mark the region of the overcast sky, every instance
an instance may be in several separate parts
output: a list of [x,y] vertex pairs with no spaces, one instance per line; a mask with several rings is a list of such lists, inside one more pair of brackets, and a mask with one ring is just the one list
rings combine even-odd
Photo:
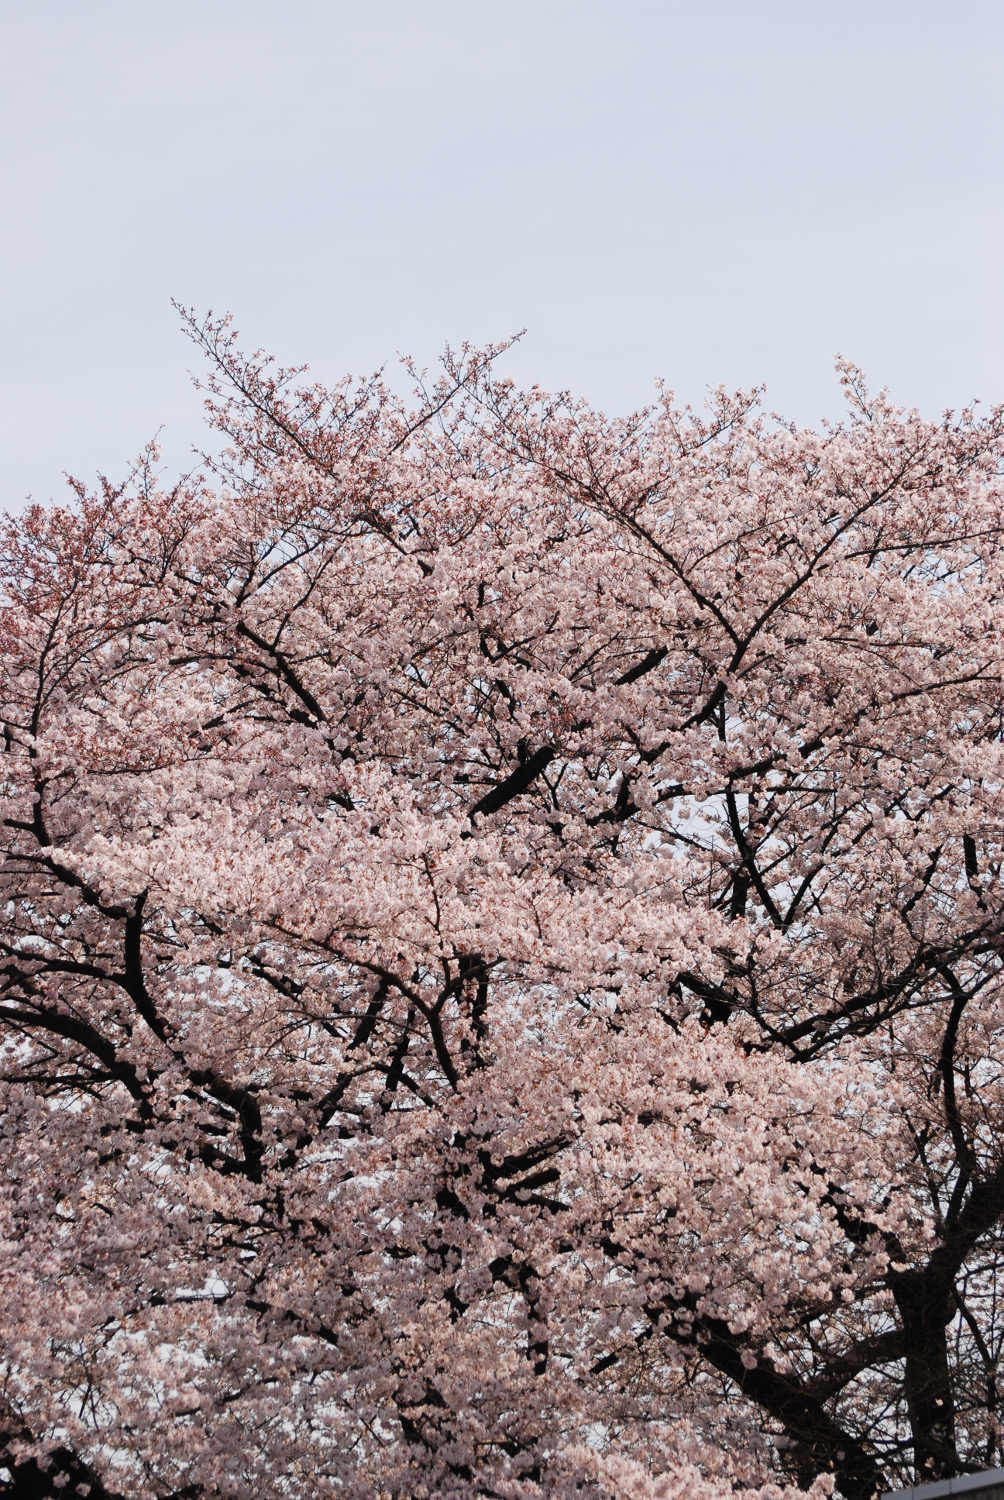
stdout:
[[710,383],[768,383],[768,403],[807,423],[839,408],[832,356],[845,353],[904,402],[934,412],[971,399],[1004,400],[1002,213],[1004,23],[1000,0],[307,0],[0,0],[1,505],[58,494],[62,471],[117,474],[161,426],[166,460],[183,467],[200,428],[200,404],[186,377],[196,355],[180,334],[169,299],[233,314],[245,340],[326,377],[372,368],[404,351],[431,362],[446,341],[497,339],[525,325],[529,334],[509,363],[517,377],[577,390],[612,411],[648,400],[656,374],[692,400]]

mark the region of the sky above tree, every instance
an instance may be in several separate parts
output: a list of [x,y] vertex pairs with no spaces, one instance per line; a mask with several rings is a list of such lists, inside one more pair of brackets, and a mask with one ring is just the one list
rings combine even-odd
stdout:
[[179,469],[200,437],[199,399],[185,380],[191,358],[169,301],[235,313],[245,342],[313,361],[319,378],[375,368],[402,351],[430,363],[446,341],[498,339],[526,326],[529,334],[508,360],[514,375],[580,391],[611,411],[649,400],[657,373],[688,400],[710,383],[768,383],[768,403],[807,423],[840,406],[831,360],[840,351],[925,412],[1004,395],[1000,246],[1004,12],[991,0],[944,6],[921,0],[846,0],[838,7],[783,0],[686,5],[676,0],[512,0],[503,7],[458,0],[372,0],[353,6],[338,0],[176,0],[164,7],[119,0],[6,0],[0,8],[0,348],[0,505],[58,494],[63,471],[117,473],[162,425],[165,459]]

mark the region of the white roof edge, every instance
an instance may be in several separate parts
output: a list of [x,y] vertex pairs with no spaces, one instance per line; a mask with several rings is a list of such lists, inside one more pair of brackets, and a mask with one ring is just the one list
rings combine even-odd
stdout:
[[942,1500],[952,1496],[970,1494],[977,1500],[980,1491],[1004,1484],[1004,1467],[979,1473],[964,1475],[949,1479],[884,1493],[879,1500]]

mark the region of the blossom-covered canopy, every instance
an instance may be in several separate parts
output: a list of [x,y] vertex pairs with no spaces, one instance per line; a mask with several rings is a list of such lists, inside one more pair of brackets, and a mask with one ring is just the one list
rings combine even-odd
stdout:
[[165,490],[147,461],[128,483],[11,519],[2,538],[3,886],[0,1159],[0,1426],[10,1483],[133,1496],[710,1500],[790,1483],[865,1500],[881,1488],[1000,1462],[1002,1127],[1002,414],[929,421],[867,393],[856,370],[841,366],[848,416],[817,433],[764,417],[753,396],[716,392],[704,417],[664,401],[623,421],[499,378],[493,350],[455,355],[409,407],[377,380],[325,389],[238,353],[227,323],[190,324],[211,359],[210,412],[226,446],[199,477]]

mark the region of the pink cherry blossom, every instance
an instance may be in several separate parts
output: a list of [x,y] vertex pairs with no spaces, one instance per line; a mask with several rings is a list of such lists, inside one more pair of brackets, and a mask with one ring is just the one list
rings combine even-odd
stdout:
[[4,899],[0,1151],[0,1431],[10,1483],[94,1496],[670,1500],[873,1493],[1004,1461],[997,1368],[1004,1339],[1004,1014],[1002,995],[1004,412],[926,419],[867,392],[858,370],[842,364],[846,419],[811,432],[763,415],[756,394],[714,392],[705,415],[660,402],[621,420],[497,376],[499,348],[451,354],[409,407],[378,379],[326,389],[239,351],[227,322],[188,323],[210,360],[208,411],[226,446],[200,477],[164,490],[148,457],[128,481],[8,521],[2,539]]

